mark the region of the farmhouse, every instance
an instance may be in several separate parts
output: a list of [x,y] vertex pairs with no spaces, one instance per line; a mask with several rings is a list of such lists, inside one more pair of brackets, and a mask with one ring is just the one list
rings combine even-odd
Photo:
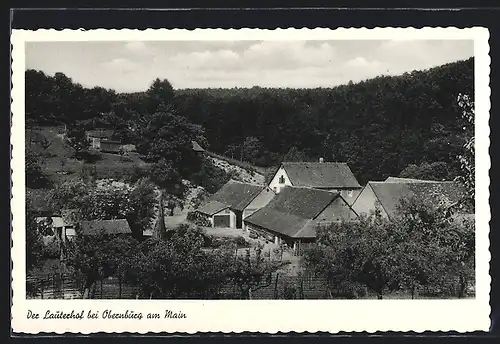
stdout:
[[91,143],[91,147],[94,149],[104,151],[102,152],[118,153],[121,145],[121,141],[113,140],[112,138],[114,131],[106,129],[97,129],[86,132],[87,140]]
[[282,162],[268,186],[278,194],[285,186],[307,187],[340,193],[343,198],[351,204],[362,189],[349,167],[346,163],[324,162],[321,158],[319,162]]
[[115,219],[113,220],[101,220],[81,221],[81,231],[82,235],[132,235],[131,229],[126,219]]
[[277,244],[284,243],[295,249],[302,243],[312,243],[315,239],[317,226],[330,224],[334,222],[355,220],[357,215],[343,197],[339,193],[310,188],[285,186],[266,206],[244,219],[246,229]]
[[436,182],[412,180],[400,180],[395,182],[389,181],[372,181],[368,182],[353,204],[353,209],[359,214],[363,214],[367,215],[375,211],[379,211],[382,216],[389,219],[397,213],[400,202],[404,199],[417,198],[429,204],[433,204],[446,210],[450,216],[456,213],[461,213],[465,214],[473,212],[470,207],[462,203],[465,193],[465,191],[460,184],[453,182]]
[[91,130],[86,132],[87,140],[91,143],[91,147],[95,149],[100,149],[101,147],[101,141],[104,140],[109,140],[111,139],[113,134],[113,130],[103,129],[94,129],[96,130]]
[[222,227],[237,228],[241,229],[243,226],[243,219],[264,206],[275,196],[274,192],[267,187],[259,185],[230,180],[218,192],[211,196],[207,202],[197,209],[197,213],[201,214],[209,219],[212,227]]

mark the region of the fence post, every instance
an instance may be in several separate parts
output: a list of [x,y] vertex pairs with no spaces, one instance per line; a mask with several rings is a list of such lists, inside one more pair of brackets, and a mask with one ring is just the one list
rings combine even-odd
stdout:
[[122,288],[121,277],[121,273],[118,278],[119,286],[119,298],[123,297],[122,296]]
[[303,276],[301,275],[303,274],[299,275],[300,281],[300,298],[303,299],[304,299],[303,281]]
[[64,274],[61,274],[61,290],[63,300],[65,297],[65,291],[66,287],[65,289],[64,278]]
[[276,275],[275,283],[274,294],[275,299],[278,299],[278,284],[279,272],[277,272]]
[[40,289],[41,299],[44,299],[44,280],[42,279],[39,280]]
[[47,276],[47,287],[49,288],[47,288],[50,292],[51,277],[51,276],[49,273]]

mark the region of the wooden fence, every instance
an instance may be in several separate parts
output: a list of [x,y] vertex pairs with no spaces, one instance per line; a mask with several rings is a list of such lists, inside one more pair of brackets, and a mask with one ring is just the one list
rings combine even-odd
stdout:
[[[294,275],[290,275],[284,272],[275,272],[267,276],[263,276],[262,281],[258,284],[253,285],[250,299],[334,299],[377,298],[374,294],[369,292],[365,287],[352,285],[334,288],[328,285],[326,278],[309,273]],[[137,288],[123,283],[118,278],[109,278],[96,282],[89,291],[84,289],[84,281],[81,277],[74,274],[50,274],[50,275],[31,277],[27,278],[27,298],[36,299],[79,299],[83,298],[98,299],[136,299],[140,293]],[[218,291],[206,297],[189,296],[185,298],[202,299],[243,299],[248,297],[235,282],[227,282],[220,286]],[[453,288],[449,290],[437,290],[427,287],[420,290],[415,298],[458,298],[458,291]],[[384,296],[390,298],[410,299],[411,295],[406,291],[401,291]],[[471,297],[470,291],[465,297]],[[453,281],[450,281],[450,286],[454,285]]]
[[137,293],[136,288],[123,283],[117,278],[110,278],[101,280],[94,283],[90,289],[86,290],[84,278],[76,274],[49,274],[45,275],[33,276],[28,277],[26,282],[27,298],[38,299],[80,299],[84,298],[99,299],[128,299],[135,298]]

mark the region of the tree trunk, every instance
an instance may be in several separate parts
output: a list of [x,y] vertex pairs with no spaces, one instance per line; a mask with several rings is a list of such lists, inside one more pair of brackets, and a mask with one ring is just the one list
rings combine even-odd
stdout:
[[377,299],[382,300],[383,299],[383,295],[382,292],[378,292],[377,295]]
[[411,299],[414,299],[415,293],[415,287],[416,286],[412,285],[411,290]]

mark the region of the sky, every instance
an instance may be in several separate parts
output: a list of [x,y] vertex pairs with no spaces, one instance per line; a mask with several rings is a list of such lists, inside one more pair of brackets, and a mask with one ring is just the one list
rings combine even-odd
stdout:
[[26,68],[40,70],[50,75],[61,72],[86,87],[100,86],[122,92],[134,92],[146,90],[155,78],[168,79],[175,89],[190,88],[275,87],[307,88],[336,86],[351,81],[356,82],[382,75],[397,75],[415,70],[421,70],[451,62],[466,59],[474,55],[473,40],[363,40],[336,40],[332,41],[170,41],[154,42],[150,41],[112,42],[26,42]]

